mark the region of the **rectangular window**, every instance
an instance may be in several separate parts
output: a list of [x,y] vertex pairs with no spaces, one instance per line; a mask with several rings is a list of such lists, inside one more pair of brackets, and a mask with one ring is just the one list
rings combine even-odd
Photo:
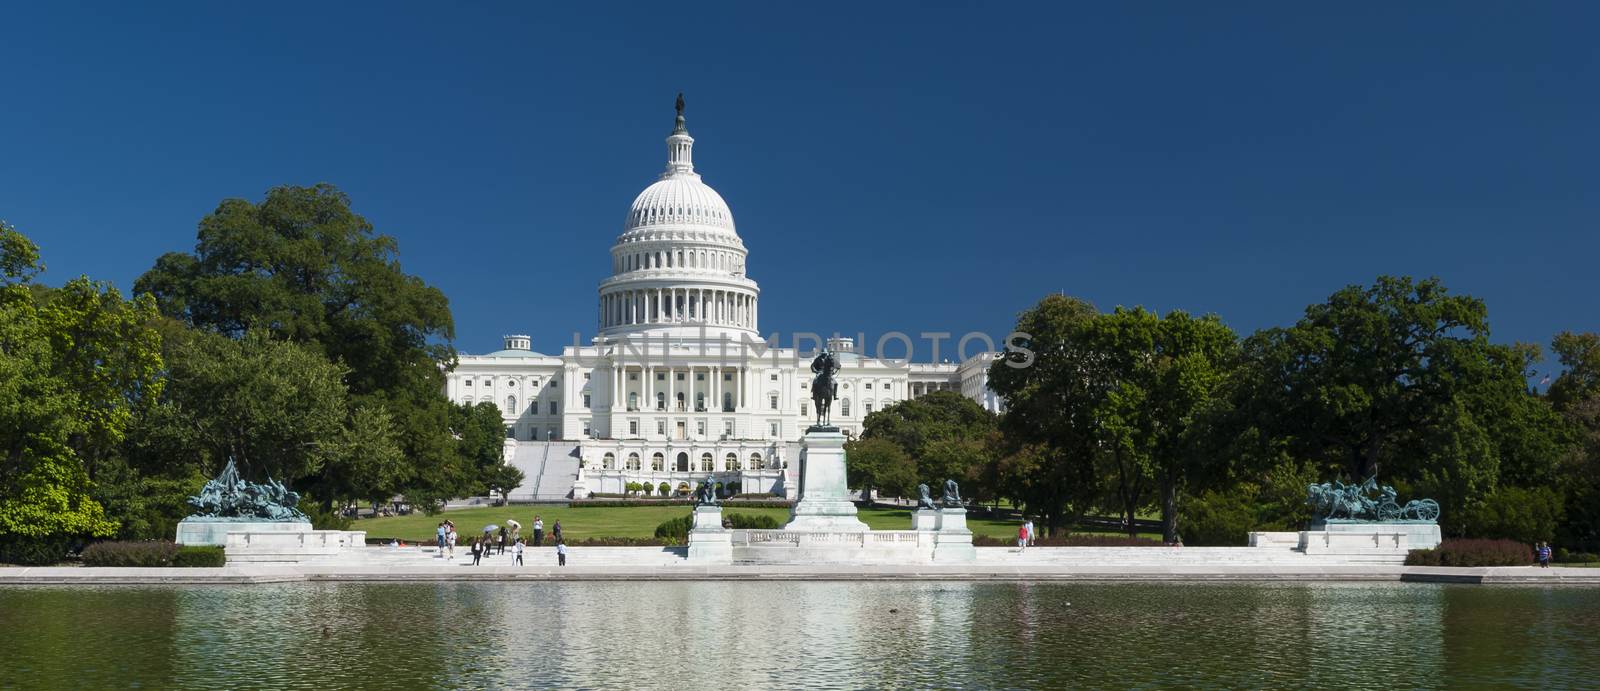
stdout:
[[558,408],[558,402],[554,401],[548,401],[548,415],[556,415]]
[[703,419],[697,422],[696,427],[696,432],[697,436],[702,438],[706,436],[706,423]]
[[779,402],[778,396],[774,395],[769,397],[770,408],[773,410],[778,410],[779,406],[778,400]]
[[724,424],[724,436],[731,438],[734,433],[734,424],[732,420],[726,420]]
[[474,385],[474,384],[473,380],[469,379],[465,379],[467,380],[464,380],[464,385],[469,387]]
[[679,372],[676,375],[676,381],[685,381],[685,373]]
[[730,373],[725,373],[721,376],[723,376],[723,381],[727,382],[731,382],[733,379],[733,375]]
[[586,438],[592,436],[591,420],[583,420],[583,434]]
[[867,382],[864,386],[866,390],[870,390],[873,388],[873,384],[871,382]]
[[808,415],[808,404],[802,401],[799,405],[799,412],[802,417]]
[[666,420],[658,420],[657,429],[657,435],[666,435]]
[[536,427],[529,427],[529,439],[536,441],[538,440],[538,431]]
[[773,421],[770,425],[770,435],[774,438],[779,437],[779,423]]
[[778,373],[774,373],[770,375],[770,380],[774,382],[778,381]]
[[591,407],[591,394],[583,394],[583,407],[587,409]]
[[585,381],[589,381],[591,378],[591,373],[589,372],[583,372],[583,377]]
[[638,373],[634,372],[630,372],[628,376],[628,381],[638,381]]
[[508,438],[515,439],[515,428],[511,426],[507,426],[505,429],[505,436]]
[[703,373],[696,373],[696,381],[704,381],[705,379],[705,374]]
[[657,373],[656,376],[656,380],[659,381],[665,381],[665,373]]
[[639,425],[639,420],[629,420],[629,435],[635,437],[638,435]]

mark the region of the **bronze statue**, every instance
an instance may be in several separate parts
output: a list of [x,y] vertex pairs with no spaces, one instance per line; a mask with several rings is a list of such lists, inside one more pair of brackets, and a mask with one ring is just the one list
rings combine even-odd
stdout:
[[717,487],[718,483],[710,480],[706,480],[700,484],[695,493],[697,506],[714,506],[718,505]]
[[923,483],[918,485],[919,498],[918,499],[917,509],[935,509],[936,507],[930,495],[930,490],[927,484]]
[[942,498],[942,502],[945,507],[961,507],[963,504],[959,494],[959,489],[957,483],[952,479],[946,479],[944,493]]
[[194,517],[246,521],[307,521],[307,516],[296,507],[301,496],[274,479],[261,484],[245,481],[238,471],[234,460],[232,456],[217,477],[207,482],[198,495],[188,498],[188,503],[195,507]]
[[675,105],[675,109],[678,117],[682,117],[685,109],[685,101],[682,92],[679,92],[676,99]]
[[812,383],[812,398],[817,411],[817,427],[828,426],[830,418],[831,403],[837,396],[837,384],[835,376],[841,368],[835,355],[827,350],[823,350],[814,359],[810,368],[815,376]]

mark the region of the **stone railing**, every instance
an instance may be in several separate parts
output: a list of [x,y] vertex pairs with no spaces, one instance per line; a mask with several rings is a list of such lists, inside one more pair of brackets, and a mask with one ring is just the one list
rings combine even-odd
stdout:
[[769,530],[752,530],[732,530],[734,544],[739,546],[790,545],[797,547],[823,546],[866,547],[917,547],[925,538],[927,532],[909,530],[895,531],[839,532]]

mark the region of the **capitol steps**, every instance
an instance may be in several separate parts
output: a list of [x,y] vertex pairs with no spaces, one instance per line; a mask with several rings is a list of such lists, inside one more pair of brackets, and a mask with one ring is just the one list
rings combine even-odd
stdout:
[[539,442],[526,441],[518,443],[515,453],[509,463],[524,472],[524,480],[521,486],[508,495],[513,502],[555,502],[569,499],[577,477],[578,468],[577,445],[569,442]]

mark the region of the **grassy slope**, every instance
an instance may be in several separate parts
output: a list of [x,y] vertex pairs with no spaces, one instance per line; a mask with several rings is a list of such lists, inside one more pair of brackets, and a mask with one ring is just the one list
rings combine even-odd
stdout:
[[[576,539],[599,537],[650,537],[661,522],[690,513],[688,506],[662,506],[575,508],[556,505],[514,506],[501,508],[488,507],[448,511],[437,516],[414,514],[406,516],[357,520],[350,529],[365,530],[371,538],[398,538],[410,541],[432,540],[437,522],[447,518],[453,521],[463,536],[472,535],[488,524],[502,524],[508,517],[522,523],[524,535],[530,535],[534,514],[542,516],[548,533],[556,520],[561,520],[564,536]],[[875,530],[908,530],[911,526],[910,512],[906,509],[876,508],[859,512],[860,518]],[[1015,537],[1019,525],[1015,522],[972,518],[968,525],[975,534],[1005,539]],[[772,516],[781,523],[787,520],[788,509],[725,507],[724,512]]]

